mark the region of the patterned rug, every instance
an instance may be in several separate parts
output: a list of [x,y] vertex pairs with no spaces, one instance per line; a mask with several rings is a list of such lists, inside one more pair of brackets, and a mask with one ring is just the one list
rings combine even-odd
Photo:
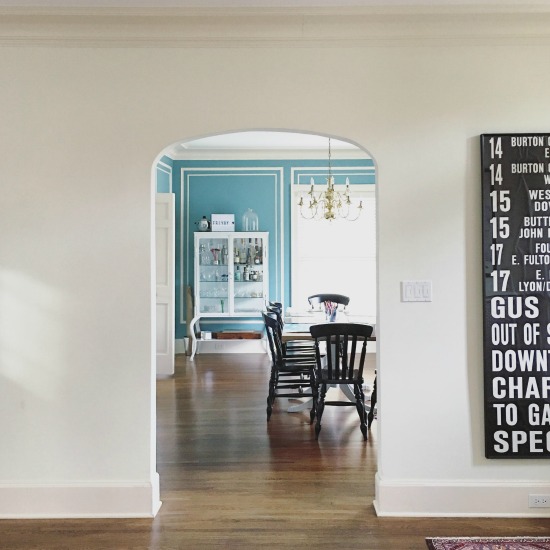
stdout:
[[508,537],[498,538],[456,537],[446,538],[434,537],[425,539],[429,550],[550,550],[550,537]]

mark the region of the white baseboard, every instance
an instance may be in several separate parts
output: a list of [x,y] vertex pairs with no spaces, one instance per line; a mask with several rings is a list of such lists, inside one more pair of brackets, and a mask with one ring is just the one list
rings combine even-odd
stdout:
[[[215,354],[230,353],[267,353],[266,341],[259,339],[222,340],[215,339],[209,340],[199,340],[196,340],[198,344],[197,353],[211,353]],[[186,347],[185,340],[176,340],[175,349],[175,353],[185,353]]]
[[198,349],[197,353],[229,354],[236,353],[266,353],[266,344],[262,339],[222,340],[212,339],[214,340],[198,340]]
[[376,494],[374,506],[378,516],[413,517],[522,517],[550,518],[550,508],[528,508],[528,494],[550,494],[550,483],[538,482],[488,482],[478,481],[461,482],[438,480],[420,482],[414,481],[383,481],[377,473],[376,478]]
[[176,354],[185,354],[187,349],[187,344],[188,338],[183,338],[181,339],[176,339],[174,343],[174,350]]
[[78,518],[139,518],[154,517],[158,512],[162,503],[159,498],[159,477],[157,473],[151,482],[105,483],[107,482],[50,485],[20,484],[0,484],[0,519]]

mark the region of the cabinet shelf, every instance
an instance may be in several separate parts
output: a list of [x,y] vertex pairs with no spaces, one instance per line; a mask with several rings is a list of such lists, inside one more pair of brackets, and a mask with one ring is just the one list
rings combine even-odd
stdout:
[[[207,317],[217,317],[260,316],[264,303],[268,296],[268,236],[268,232],[199,232],[194,235],[195,289],[195,307],[194,318]],[[243,263],[234,261],[236,250],[239,257],[261,258],[261,263]],[[257,279],[244,280],[244,268]],[[235,281],[235,275],[238,271],[240,279]],[[220,263],[213,263],[216,258]],[[222,307],[220,300],[224,302]],[[212,250],[216,251],[214,256]]]

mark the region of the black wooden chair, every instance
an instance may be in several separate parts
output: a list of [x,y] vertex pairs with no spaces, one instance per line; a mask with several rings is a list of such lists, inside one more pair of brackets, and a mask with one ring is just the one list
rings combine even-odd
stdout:
[[[263,317],[267,335],[272,361],[271,371],[267,401],[267,420],[269,421],[276,397],[295,398],[313,397],[312,378],[311,374],[317,360],[311,356],[303,356],[299,354],[286,354],[283,348],[278,321],[274,314],[263,313]],[[314,419],[314,408],[310,413],[311,423]]]
[[[355,406],[359,415],[361,429],[364,439],[367,439],[368,422],[364,400],[365,398],[362,386],[364,381],[363,372],[366,355],[367,342],[373,331],[373,327],[365,324],[347,323],[324,323],[310,326],[310,332],[315,341],[316,357],[316,364],[313,374],[314,413],[311,418],[317,417],[315,431],[317,439],[321,428],[321,421],[325,405],[348,406]],[[353,388],[354,401],[326,401],[326,394],[329,386],[341,386],[346,385]]]
[[[315,354],[313,342],[305,340],[290,340],[286,342],[282,342],[283,350],[284,354],[294,354],[299,353],[309,355],[314,359]],[[281,340],[282,340],[282,334],[284,330],[284,320],[282,312],[282,305],[275,303],[269,303],[266,307],[266,312],[270,314],[270,316],[275,316],[278,322]]]

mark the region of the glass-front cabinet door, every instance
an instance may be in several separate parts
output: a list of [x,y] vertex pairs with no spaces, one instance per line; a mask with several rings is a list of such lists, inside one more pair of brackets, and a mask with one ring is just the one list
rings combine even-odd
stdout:
[[195,234],[195,250],[194,254],[195,268],[195,316],[208,317],[239,316],[243,317],[259,315],[264,308],[268,293],[268,232],[203,232]]

